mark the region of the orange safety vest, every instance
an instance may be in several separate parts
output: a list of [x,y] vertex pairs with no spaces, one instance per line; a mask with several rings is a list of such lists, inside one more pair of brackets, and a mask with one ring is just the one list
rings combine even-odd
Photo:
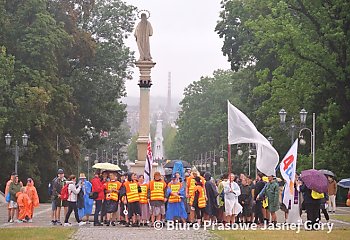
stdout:
[[190,203],[191,207],[193,204],[196,191],[200,192],[199,193],[198,202],[198,207],[201,208],[205,208],[206,206],[206,201],[205,192],[203,187],[199,185],[198,185],[194,187],[193,195],[191,196]]
[[126,190],[126,194],[128,203],[137,202],[140,200],[139,196],[138,187],[138,183],[136,181],[134,182],[125,181],[124,183]]
[[105,183],[105,188],[106,190],[110,190],[111,192],[106,194],[106,200],[111,200],[118,201],[118,197],[119,197],[117,192],[111,191],[112,189],[117,190],[119,190],[120,189],[122,184],[119,181],[115,180],[111,180]]
[[147,193],[148,195],[148,189],[149,187],[147,183],[143,184],[140,185],[142,192],[139,193],[140,201],[141,204],[147,204],[148,202]]
[[158,181],[152,180],[150,183],[149,187],[150,189],[150,200],[152,201],[156,201],[156,200],[160,201],[164,201],[164,190],[166,187],[166,183],[162,180]]
[[[170,189],[172,193],[178,193],[180,190],[182,186],[183,185],[179,182],[177,183],[171,183],[171,181],[168,185],[168,186]],[[174,196],[170,194],[169,199],[168,197],[168,202],[170,203],[174,203],[181,202],[181,198],[178,196]]]
[[[188,177],[187,181],[187,185],[188,191],[189,196],[192,196],[193,194],[194,189],[196,185],[195,184],[196,182],[194,177],[193,176],[189,176],[191,177]],[[201,175],[200,177],[203,184],[204,187],[205,181],[205,180]]]

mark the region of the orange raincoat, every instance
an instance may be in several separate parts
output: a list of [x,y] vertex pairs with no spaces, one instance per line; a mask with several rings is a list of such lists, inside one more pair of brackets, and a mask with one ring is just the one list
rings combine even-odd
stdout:
[[29,217],[32,218],[33,216],[34,208],[38,207],[39,205],[39,197],[37,193],[37,191],[34,185],[34,182],[32,181],[30,182],[28,182],[26,186],[26,192],[31,202],[30,207],[30,213]]
[[30,211],[31,201],[26,193],[18,192],[16,195],[17,199],[17,203],[19,208],[19,214],[18,218],[19,220],[23,220],[27,217],[30,217]]

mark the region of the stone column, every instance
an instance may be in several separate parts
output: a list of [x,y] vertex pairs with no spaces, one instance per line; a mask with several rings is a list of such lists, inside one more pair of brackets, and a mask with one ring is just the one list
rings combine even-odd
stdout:
[[147,147],[148,139],[150,132],[150,99],[149,101],[150,95],[150,88],[152,84],[151,77],[151,70],[156,63],[151,61],[137,61],[135,65],[139,68],[140,74],[140,79],[138,84],[140,88],[140,98],[139,131],[139,135],[137,141],[137,160],[134,165],[131,165],[131,171],[139,174],[143,174],[144,170],[145,163],[147,151]]

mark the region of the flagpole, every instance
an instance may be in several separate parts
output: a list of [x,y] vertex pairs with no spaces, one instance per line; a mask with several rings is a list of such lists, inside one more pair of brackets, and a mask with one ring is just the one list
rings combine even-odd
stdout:
[[230,180],[231,170],[231,146],[228,142],[228,152],[227,150],[228,154],[228,176]]

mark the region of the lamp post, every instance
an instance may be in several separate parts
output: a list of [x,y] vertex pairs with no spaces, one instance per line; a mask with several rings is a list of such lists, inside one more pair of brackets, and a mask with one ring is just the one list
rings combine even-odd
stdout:
[[19,146],[17,140],[15,141],[15,145],[14,147],[10,147],[11,145],[11,141],[12,137],[9,133],[5,135],[5,140],[6,146],[8,150],[11,150],[15,157],[15,172],[17,175],[18,171],[18,167],[19,157],[26,149],[28,145],[28,141],[29,137],[25,132],[22,136],[22,147]]
[[228,153],[225,149],[224,151],[224,147],[222,144],[221,149],[220,153],[221,151],[221,156],[219,160],[220,164],[220,173],[222,176],[223,172],[223,167],[225,160],[223,156],[224,152]]
[[[316,131],[315,126],[316,118],[315,113],[313,113],[313,117],[312,130],[306,127],[300,129],[299,134],[299,141],[300,145],[305,145],[306,143],[306,141],[302,133],[303,131],[307,131],[310,132],[311,137],[310,146],[312,158],[312,166],[314,170],[315,168],[315,139]],[[307,111],[304,109],[302,109],[301,114],[301,122],[304,126],[306,123]]]
[[305,111],[307,110],[303,109],[299,112],[301,125],[302,126],[298,127],[295,125],[294,119],[292,116],[289,126],[286,126],[286,120],[287,112],[282,108],[279,112],[280,121],[280,125],[283,130],[287,130],[289,129],[291,137],[291,146],[294,142],[295,131],[302,128],[303,128],[304,124],[305,126],[307,112]]
[[[58,170],[60,158],[59,148],[60,144],[59,139],[59,135],[56,135],[56,150],[59,155],[56,161],[56,167]],[[68,142],[68,144],[65,144],[64,154],[69,154],[70,152],[70,142],[66,139],[64,137],[64,141],[65,143]]]

